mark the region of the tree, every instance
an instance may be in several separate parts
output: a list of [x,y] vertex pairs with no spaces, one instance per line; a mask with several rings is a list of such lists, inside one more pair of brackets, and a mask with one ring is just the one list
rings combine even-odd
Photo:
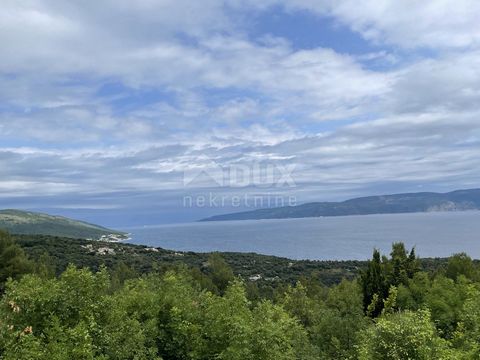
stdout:
[[467,299],[465,302],[460,314],[458,326],[454,334],[453,341],[457,348],[461,349],[464,353],[464,359],[480,359],[480,290],[475,286],[471,284],[467,292]]
[[405,284],[408,279],[408,272],[407,274],[408,263],[407,265],[408,259],[407,252],[403,243],[392,243],[391,260],[391,272],[389,275],[389,285],[397,286],[400,284]]
[[464,253],[460,253],[454,255],[449,258],[445,274],[447,277],[453,280],[457,280],[458,276],[462,275],[471,280],[475,280],[477,277],[477,272],[471,258]]
[[51,278],[55,277],[56,273],[56,269],[55,267],[53,258],[46,252],[44,252],[38,259],[35,263],[35,273],[44,278]]
[[360,341],[359,354],[358,358],[361,360],[382,360],[386,359],[397,360],[416,360],[447,359],[448,348],[446,342],[437,335],[428,310],[420,310],[416,312],[405,311],[407,312],[390,314],[377,319],[376,323],[363,332]]
[[137,278],[139,274],[133,269],[127,265],[122,261],[116,264],[111,272],[111,286],[112,290],[115,290],[121,288],[127,280]]
[[392,243],[391,259],[385,257],[381,258],[379,251],[375,249],[373,254],[373,258],[368,262],[367,269],[361,273],[360,280],[362,286],[365,312],[372,317],[376,317],[382,312],[384,301],[388,297],[390,288],[393,286],[396,288],[407,285],[409,280],[419,271],[419,265],[413,248],[408,255],[403,243]]
[[[147,319],[130,316],[127,299],[121,301],[109,295],[110,283],[107,271],[103,269],[95,274],[85,269],[77,269],[71,266],[58,278],[49,279],[33,274],[26,275],[18,281],[8,281],[0,307],[0,359],[64,360],[73,359],[136,359],[141,360],[158,359],[155,348],[151,346],[157,334],[149,333],[152,337],[145,335],[145,329],[149,329]],[[135,306],[139,306],[142,302],[136,301]]]
[[[360,281],[361,283],[363,294],[363,304],[365,313],[376,296],[383,300],[388,294],[388,289],[381,259],[380,253],[376,248],[373,253],[372,261],[371,259],[367,265],[367,269],[361,273]],[[377,301],[371,312],[371,316],[374,317],[378,316],[381,312],[382,308],[382,303]]]
[[262,360],[271,360],[314,359],[314,352],[308,340],[307,334],[298,321],[287,313],[281,306],[273,304],[269,301],[263,301],[252,308],[246,297],[244,285],[238,281],[234,281],[228,289],[223,297],[213,296],[206,297],[204,311],[205,316],[202,330],[208,340],[206,354],[195,359]]
[[446,338],[451,338],[455,331],[460,318],[460,314],[467,298],[470,286],[468,281],[465,277],[461,276],[455,281],[440,275],[435,278],[425,297],[425,303],[431,311],[432,317],[441,335]]
[[22,275],[33,271],[34,267],[33,263],[27,258],[23,250],[18,246],[7,232],[0,230],[0,293],[3,291],[5,282],[9,278],[17,279]]
[[340,284],[331,288],[326,301],[326,309],[323,313],[321,324],[318,328],[319,335],[325,338],[324,344],[328,346],[322,348],[331,359],[349,359],[353,358],[355,351],[355,346],[357,339],[358,333],[366,327],[368,323],[368,319],[364,316],[361,289],[356,281],[351,281],[343,280]]
[[420,265],[419,260],[416,256],[415,250],[414,246],[411,250],[407,260],[407,270],[406,268],[408,278],[410,279],[414,277],[416,273],[420,272]]
[[425,305],[425,299],[427,294],[431,287],[431,281],[428,273],[424,272],[418,272],[414,274],[413,278],[409,279],[407,285],[399,285],[398,289],[397,302],[397,306],[402,310],[417,310],[421,308]]
[[208,273],[213,283],[218,289],[220,294],[223,294],[227,288],[230,282],[234,280],[234,275],[232,270],[221,255],[217,252],[211,254],[208,259]]

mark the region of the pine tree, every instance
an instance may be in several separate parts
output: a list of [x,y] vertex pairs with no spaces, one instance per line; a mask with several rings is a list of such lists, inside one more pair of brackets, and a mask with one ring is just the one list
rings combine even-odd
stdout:
[[[384,299],[387,294],[386,284],[380,252],[375,248],[372,259],[368,263],[367,268],[361,275],[361,282],[363,293],[363,300],[364,310],[367,311],[373,300],[376,298]],[[383,301],[378,301],[370,310],[371,316],[375,317],[381,313]]]

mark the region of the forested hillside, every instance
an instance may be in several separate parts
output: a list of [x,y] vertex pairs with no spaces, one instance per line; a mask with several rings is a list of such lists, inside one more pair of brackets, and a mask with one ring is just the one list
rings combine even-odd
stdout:
[[[184,261],[158,262],[142,274],[136,268],[121,261],[81,268],[71,265],[56,275],[59,253],[26,256],[27,239],[18,241],[5,233],[0,233],[0,356],[1,360],[34,359],[225,359],[233,360],[326,359],[475,359],[480,356],[480,269],[468,256],[460,253],[427,269],[412,250],[408,251],[401,243],[394,244],[388,258],[375,250],[372,259],[358,269],[358,276],[327,287],[305,268],[305,273],[295,281],[279,279],[270,292],[260,291],[254,279],[238,275],[220,253],[207,255],[200,267],[187,265]],[[94,259],[102,258],[97,249],[89,255]],[[39,248],[40,238],[34,247],[30,241],[30,250]],[[134,252],[123,257],[135,257]]]
[[125,239],[127,234],[123,232],[110,229],[97,225],[64,217],[35,212],[9,209],[5,210],[0,210],[0,229],[4,229],[15,234],[40,234],[54,236],[59,236],[73,238],[84,238],[99,239],[103,237],[114,239]]

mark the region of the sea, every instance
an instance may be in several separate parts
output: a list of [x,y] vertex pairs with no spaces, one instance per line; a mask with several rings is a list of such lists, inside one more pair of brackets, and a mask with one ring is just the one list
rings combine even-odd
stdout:
[[250,252],[296,259],[325,260],[364,260],[370,258],[375,247],[384,254],[390,253],[392,242],[403,242],[408,248],[415,247],[417,255],[421,257],[447,257],[453,254],[463,252],[476,259],[480,259],[480,211],[467,211],[465,212],[445,212],[369,215],[268,220],[223,221],[217,222],[201,222],[154,226],[132,227],[123,229],[131,234],[130,243],[181,251],[206,252],[218,251],[223,252]]

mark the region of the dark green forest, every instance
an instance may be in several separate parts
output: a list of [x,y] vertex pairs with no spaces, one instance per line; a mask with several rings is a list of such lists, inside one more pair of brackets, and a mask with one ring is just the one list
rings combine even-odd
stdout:
[[162,359],[166,360],[201,359],[252,360],[307,359],[480,359],[480,266],[465,254],[457,254],[447,259],[419,259],[413,249],[406,249],[402,243],[392,244],[391,254],[381,254],[375,249],[370,261],[321,262],[292,260],[252,254],[217,253],[207,254],[183,253],[117,243],[105,243],[40,236],[12,236],[0,231],[0,360],[33,359]]

